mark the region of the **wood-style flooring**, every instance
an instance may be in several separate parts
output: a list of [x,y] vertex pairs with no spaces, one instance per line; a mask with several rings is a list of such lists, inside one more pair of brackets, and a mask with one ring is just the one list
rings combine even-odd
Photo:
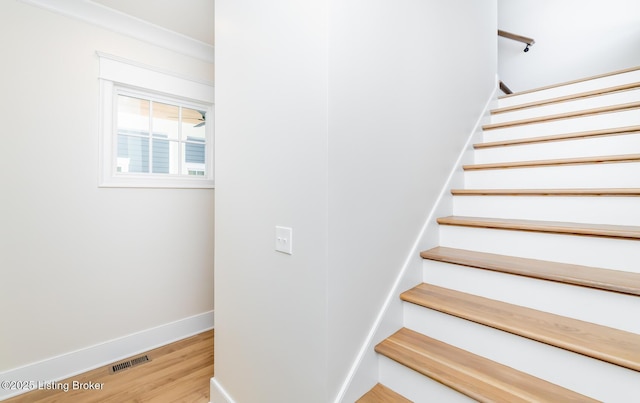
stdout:
[[[110,374],[110,366],[102,367],[58,382],[61,390],[35,390],[4,401],[3,403],[44,403],[139,402],[169,403],[176,402],[209,403],[209,382],[214,373],[214,331],[211,330],[183,340],[131,357],[135,358],[147,354],[151,361],[119,371],[114,374]],[[100,390],[73,390],[74,383],[88,385],[102,384]],[[68,392],[63,391],[64,385],[69,385]]]

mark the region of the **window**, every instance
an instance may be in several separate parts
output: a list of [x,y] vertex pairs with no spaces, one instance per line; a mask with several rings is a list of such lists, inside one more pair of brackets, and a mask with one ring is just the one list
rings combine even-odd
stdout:
[[201,172],[200,176],[206,176],[206,107],[186,106],[178,101],[160,101],[154,98],[117,89],[115,106],[117,135],[116,173],[188,175],[192,172]]
[[212,103],[213,87],[171,75],[100,54],[101,108],[102,113],[100,186],[113,187],[160,187],[213,188],[213,147],[212,124],[213,108]]

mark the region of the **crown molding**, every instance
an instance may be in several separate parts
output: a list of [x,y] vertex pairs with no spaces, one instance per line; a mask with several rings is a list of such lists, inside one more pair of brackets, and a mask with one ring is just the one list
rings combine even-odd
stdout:
[[89,0],[18,0],[24,3],[43,8],[57,13],[84,21],[89,23],[172,51],[211,63],[214,63],[214,46],[148,22]]

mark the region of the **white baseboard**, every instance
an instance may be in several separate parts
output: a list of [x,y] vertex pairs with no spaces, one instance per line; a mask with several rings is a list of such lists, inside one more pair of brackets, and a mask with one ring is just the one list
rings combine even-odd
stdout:
[[210,381],[210,403],[235,403],[234,401],[218,381],[213,377]]
[[[0,373],[0,381],[59,381],[102,366],[139,354],[214,328],[214,311],[209,311],[125,336],[61,355],[53,357],[31,364]],[[8,390],[0,389],[0,401],[25,392],[27,390]]]

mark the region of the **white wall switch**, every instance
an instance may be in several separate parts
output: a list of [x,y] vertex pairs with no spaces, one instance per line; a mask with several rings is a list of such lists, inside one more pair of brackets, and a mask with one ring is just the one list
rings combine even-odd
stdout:
[[292,255],[292,228],[286,227],[276,226],[276,231],[275,250],[281,252],[286,253]]

